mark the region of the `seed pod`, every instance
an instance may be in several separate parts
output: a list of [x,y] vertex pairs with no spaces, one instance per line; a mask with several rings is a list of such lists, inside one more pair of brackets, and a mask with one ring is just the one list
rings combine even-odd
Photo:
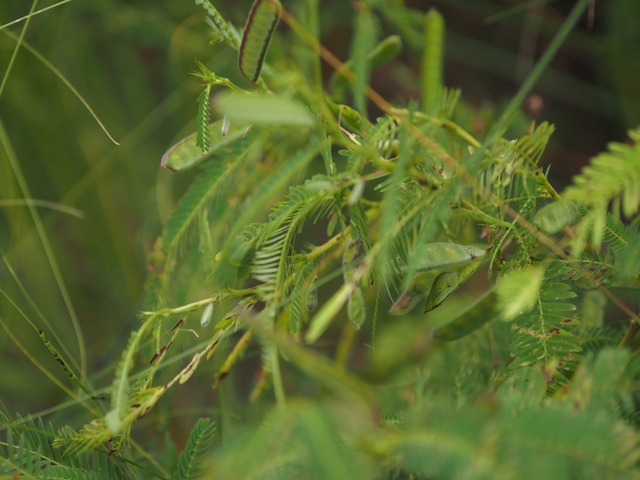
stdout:
[[348,298],[348,317],[352,325],[356,330],[360,329],[366,318],[366,314],[364,298],[360,287],[358,285]]
[[252,83],[258,80],[271,38],[274,31],[280,18],[282,6],[278,0],[256,0],[253,5],[244,30],[239,52],[239,58],[238,62],[241,73]]
[[429,297],[426,307],[425,313],[432,310],[441,304],[447,297],[461,286],[478,268],[483,261],[477,260],[464,266],[459,270],[455,272],[446,272],[439,275],[434,282]]
[[212,316],[213,310],[213,303],[209,303],[205,308],[202,314],[201,318],[200,323],[202,327],[206,327],[210,322]]
[[314,312],[317,307],[317,288],[315,283],[316,279],[315,278],[308,288],[307,293],[305,299],[305,308],[310,312]]
[[[360,287],[356,286],[354,290],[348,297],[348,307],[347,311],[350,322],[358,331],[365,319],[365,307],[363,295]],[[356,239],[349,239],[343,255],[343,272],[346,285],[354,280],[356,267],[351,265],[354,260],[361,254],[361,241],[357,236]]]
[[540,210],[536,215],[535,222],[543,233],[550,235],[559,232],[564,228],[576,224],[580,219],[580,213],[579,208],[575,203],[568,201],[558,201],[548,205]]
[[343,255],[343,271],[344,275],[345,283],[349,283],[353,279],[355,268],[350,264],[360,255],[360,247],[361,243],[359,238],[354,239],[349,239]]
[[456,269],[480,259],[484,258],[486,251],[480,248],[450,243],[434,243],[421,246],[419,256],[413,260],[417,262],[417,272],[423,272],[435,270]]
[[230,127],[224,136],[221,134],[223,119],[212,124],[207,127],[212,144],[210,149],[203,153],[201,148],[196,145],[197,133],[193,134],[179,142],[168,150],[162,157],[161,168],[167,168],[174,172],[181,172],[192,168],[238,139],[242,137],[243,132]]
[[450,320],[434,329],[431,334],[431,337],[440,341],[454,341],[463,338],[498,316],[494,311],[497,301],[494,288],[492,288],[471,304],[465,309]]

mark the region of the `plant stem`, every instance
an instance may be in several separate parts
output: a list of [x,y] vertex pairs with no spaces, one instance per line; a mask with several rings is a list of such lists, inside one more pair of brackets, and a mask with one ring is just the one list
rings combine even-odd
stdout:
[[215,295],[192,303],[173,308],[166,308],[155,312],[151,311],[141,311],[140,315],[145,316],[149,316],[161,314],[168,316],[173,314],[193,311],[210,303],[216,304],[228,299],[257,293],[256,292],[256,287],[252,287],[250,288],[238,290],[227,288],[224,293]]
[[629,344],[640,330],[640,315],[635,318],[631,320],[629,328],[625,336],[619,345],[619,348],[623,347]]

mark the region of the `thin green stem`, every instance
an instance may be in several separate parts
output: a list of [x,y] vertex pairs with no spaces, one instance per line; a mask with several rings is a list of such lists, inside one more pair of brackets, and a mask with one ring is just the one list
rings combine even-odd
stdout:
[[624,337],[619,345],[619,349],[627,345],[634,339],[636,335],[640,330],[640,315],[635,318],[631,320],[629,328]]
[[96,416],[100,416],[100,413],[90,405],[82,401],[77,395],[58,380],[48,369],[38,362],[35,358],[22,344],[13,333],[0,315],[0,324],[14,343],[33,364],[55,384],[78,403],[79,403],[85,408]]
[[7,199],[3,200],[0,200],[0,207],[26,206],[30,205],[47,208],[71,215],[81,219],[84,219],[84,213],[81,211],[72,207],[58,203],[37,199]]
[[34,0],[30,11],[26,19],[25,25],[22,30],[16,46],[13,51],[13,53],[6,71],[1,84],[0,85],[0,97],[1,97],[5,86],[8,79],[19,50],[21,46],[32,16],[39,0]]
[[[42,312],[26,289],[19,277],[13,268],[5,254],[4,251],[0,245],[0,255],[8,269],[24,296],[43,323],[48,330],[53,336],[60,346],[62,350],[72,364],[75,369],[80,370],[79,366],[71,354],[65,343],[59,336],[56,331]],[[32,327],[38,332],[41,330],[25,315],[18,309],[18,310]]]
[[167,316],[178,313],[191,312],[209,304],[210,303],[217,304],[227,299],[232,298],[254,294],[256,293],[256,287],[252,287],[250,288],[237,290],[228,288],[221,294],[217,294],[213,296],[188,304],[173,308],[167,308],[157,311],[143,311],[139,314],[143,316],[163,315]]
[[[77,315],[66,286],[40,217],[34,205],[29,205],[29,209],[43,246],[61,294],[72,322],[78,342],[80,354],[81,376],[81,381],[85,382],[86,376],[86,352],[84,339]],[[24,198],[32,198],[30,190],[23,174],[3,123],[0,118],[0,142],[3,146],[21,191]]]
[[62,1],[29,14],[25,16],[12,21],[6,24],[0,26],[0,30],[28,19],[35,16],[39,14],[60,6],[69,2],[73,0],[62,0]]
[[[105,133],[114,144],[119,145],[118,141],[115,141],[88,103],[63,74],[41,54],[27,42],[22,41],[22,36],[19,40],[12,32],[1,32],[9,37],[19,42],[18,45],[22,44],[24,47],[38,59],[57,76],[71,91],[81,102],[94,118]],[[1,93],[1,87],[0,89],[0,95]]]

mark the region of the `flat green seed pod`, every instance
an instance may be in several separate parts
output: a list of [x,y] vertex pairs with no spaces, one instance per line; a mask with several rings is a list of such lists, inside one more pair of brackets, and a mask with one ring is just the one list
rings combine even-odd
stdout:
[[239,52],[238,64],[241,72],[252,83],[258,80],[270,41],[274,31],[280,18],[282,8],[279,0],[256,0],[251,10],[244,30]]
[[419,258],[415,259],[417,263],[417,272],[424,272],[434,270],[456,269],[480,259],[484,258],[486,251],[483,249],[471,246],[449,243],[433,243],[422,246],[420,251]]
[[536,215],[535,222],[542,232],[549,235],[554,234],[560,231],[564,228],[573,225],[579,221],[580,217],[579,207],[575,203],[568,201],[559,201],[548,205],[541,209]]
[[464,266],[460,270],[453,272],[446,272],[439,275],[434,282],[430,292],[428,301],[425,309],[425,313],[429,312],[441,304],[447,297],[461,286],[478,268],[483,261],[480,259]]
[[226,147],[243,136],[244,131],[236,129],[232,126],[228,128],[226,135],[222,136],[222,129],[223,119],[213,123],[207,127],[211,139],[212,145],[208,151],[203,153],[200,147],[196,145],[197,132],[179,142],[169,149],[162,157],[161,167],[176,172],[181,172],[189,169],[197,165],[221,149]]
[[440,341],[454,341],[463,338],[498,316],[494,310],[497,302],[497,298],[494,287],[480,297],[452,319],[434,329],[431,334],[431,337]]
[[348,303],[348,316],[350,321],[352,325],[356,330],[360,329],[366,318],[366,314],[364,298],[360,287],[356,287],[352,294],[349,296]]
[[314,279],[312,283],[308,288],[305,299],[305,306],[308,311],[312,312],[316,310],[318,302],[317,297],[317,287]]

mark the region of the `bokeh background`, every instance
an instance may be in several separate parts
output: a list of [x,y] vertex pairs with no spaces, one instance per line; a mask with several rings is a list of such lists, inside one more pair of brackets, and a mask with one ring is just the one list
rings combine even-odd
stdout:
[[[198,58],[216,73],[246,86],[237,69],[235,53],[228,47],[208,44],[212,37],[203,9],[190,0],[74,0],[32,18],[24,40],[57,68],[87,101],[120,146],[113,144],[71,90],[27,48],[20,49],[0,100],[0,117],[25,178],[33,198],[66,206],[64,211],[38,207],[88,345],[88,370],[98,386],[110,383],[114,366],[131,331],[137,327],[149,254],[164,222],[194,175],[190,173],[178,175],[159,169],[161,155],[174,142],[195,130],[196,98],[200,90],[198,80],[190,74]],[[523,106],[522,121],[549,121],[558,127],[542,160],[551,167],[550,179],[559,190],[610,141],[625,141],[627,129],[640,125],[640,2],[636,0],[596,0],[590,15],[583,18]],[[463,89],[464,108],[473,110],[479,132],[518,88],[574,4],[573,0],[449,0],[431,1],[407,0],[405,4],[423,11],[437,7],[447,22],[445,84]],[[78,355],[74,329],[28,209],[15,201],[23,197],[4,148],[0,148],[0,245],[24,285],[75,359]],[[4,331],[0,330],[0,398],[4,412],[34,413],[65,401],[67,396],[37,370]],[[372,86],[386,98],[403,104],[419,96],[420,40],[399,25],[381,21],[382,34],[402,34],[406,48],[396,61],[373,72]],[[64,382],[66,378],[16,308],[38,321],[4,263],[0,264],[0,316],[27,350]],[[322,41],[343,60],[348,57],[355,9],[350,1],[321,0]],[[23,22],[0,29],[0,78],[8,68]],[[199,394],[191,384],[173,394],[173,405],[184,409],[213,402],[208,382]],[[226,19],[242,28],[252,0],[218,0],[213,2]],[[0,27],[27,14],[32,3],[25,0],[0,1]],[[282,23],[272,48],[280,58],[295,54],[296,42]],[[410,355],[402,345],[392,343],[396,336],[383,337],[382,353]],[[284,7],[296,13],[300,2],[283,0]],[[63,408],[54,414],[63,424],[70,413]],[[393,329],[413,329],[412,324],[396,324]],[[324,64],[324,77],[327,81],[332,71]],[[37,9],[56,3],[42,0]]]

